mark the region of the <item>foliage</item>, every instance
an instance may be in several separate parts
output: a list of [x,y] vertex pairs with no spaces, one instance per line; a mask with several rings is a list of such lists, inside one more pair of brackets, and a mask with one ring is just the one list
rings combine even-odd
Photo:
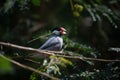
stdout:
[[66,46],[65,49],[67,51],[74,52],[72,53],[80,56],[81,55],[88,57],[92,57],[96,58],[101,55],[100,54],[95,48],[94,48],[86,44],[80,43],[73,41],[70,39],[66,37],[64,37],[64,41]]
[[[37,70],[39,70],[47,73],[53,75],[62,75],[61,72],[62,68],[66,68],[68,66],[66,65],[71,65],[72,66],[73,65],[72,62],[62,57],[56,57],[55,55],[51,55],[53,56],[50,56],[50,60],[49,61],[45,59],[42,66]],[[32,73],[31,77],[30,75],[30,80],[36,80],[40,79],[40,76],[38,74],[34,73]],[[41,76],[41,80],[43,78],[44,80],[44,77]]]
[[[10,62],[0,57],[0,74],[12,73],[13,71],[13,70],[12,66]],[[0,54],[1,56],[1,52]]]

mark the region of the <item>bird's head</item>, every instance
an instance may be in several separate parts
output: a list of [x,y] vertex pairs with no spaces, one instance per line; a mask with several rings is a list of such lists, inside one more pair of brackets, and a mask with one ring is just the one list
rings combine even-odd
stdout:
[[51,33],[58,35],[62,35],[66,34],[66,29],[62,27],[58,27],[60,28],[56,28],[52,30],[53,32]]

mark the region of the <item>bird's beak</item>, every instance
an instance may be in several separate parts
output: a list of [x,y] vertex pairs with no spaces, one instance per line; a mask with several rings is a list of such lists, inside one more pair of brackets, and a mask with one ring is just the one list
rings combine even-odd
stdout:
[[62,35],[67,34],[66,31],[61,31],[61,33]]
[[67,34],[65,30],[64,32],[61,33],[63,34]]

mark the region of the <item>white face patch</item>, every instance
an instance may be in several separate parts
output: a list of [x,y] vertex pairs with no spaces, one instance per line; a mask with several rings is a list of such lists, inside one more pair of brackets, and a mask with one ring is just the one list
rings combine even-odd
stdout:
[[60,32],[56,30],[54,30],[53,33],[57,35],[60,35]]

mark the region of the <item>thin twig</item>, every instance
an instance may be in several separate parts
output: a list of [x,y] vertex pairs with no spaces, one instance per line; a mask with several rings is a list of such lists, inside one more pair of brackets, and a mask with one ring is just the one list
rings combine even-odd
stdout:
[[33,63],[41,65],[39,64],[41,63],[36,61],[26,58],[24,58],[24,59]]
[[41,38],[48,37],[46,36],[50,35],[50,33],[42,36],[40,36],[29,41],[26,43],[30,43]]
[[25,69],[27,69],[31,71],[35,72],[39,74],[47,77],[53,80],[60,80],[58,78],[51,76],[48,74],[42,72],[29,66],[25,65],[22,64],[14,60],[8,58],[0,54],[0,58],[1,56],[2,58],[7,60],[12,63],[18,65],[20,67],[21,67]]
[[[39,54],[41,54],[47,56],[53,55],[55,53],[60,53],[62,52],[52,51],[48,51],[36,49],[28,47],[19,46],[14,44],[2,42],[0,42],[0,44],[6,46],[19,49],[30,51],[35,52]],[[79,56],[72,56],[74,55],[70,56],[60,55],[57,54],[56,56],[65,57],[65,58],[74,59],[87,60],[93,61],[97,61],[110,62],[120,62],[120,60],[115,60],[101,59],[96,58],[98,59],[95,58],[91,58],[85,57],[81,56],[83,57]],[[42,55],[42,57],[43,57],[43,56]]]

